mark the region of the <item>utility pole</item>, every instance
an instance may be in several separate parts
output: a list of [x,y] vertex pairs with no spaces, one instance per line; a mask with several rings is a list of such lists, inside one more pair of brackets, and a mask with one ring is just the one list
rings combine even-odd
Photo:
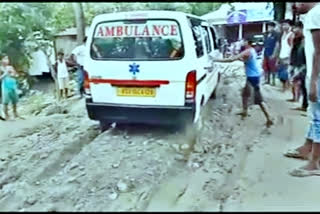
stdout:
[[78,45],[82,44],[85,36],[85,22],[83,8],[81,3],[79,2],[77,3],[73,3],[72,2],[75,16],[75,19],[77,31],[77,43]]

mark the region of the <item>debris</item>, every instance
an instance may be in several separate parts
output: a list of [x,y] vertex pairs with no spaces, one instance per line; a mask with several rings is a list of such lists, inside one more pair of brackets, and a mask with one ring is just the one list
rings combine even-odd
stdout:
[[113,193],[109,194],[108,198],[109,196],[109,199],[114,200],[118,198],[118,194],[115,192],[114,191]]
[[71,170],[78,167],[79,165],[80,164],[76,162],[72,164],[71,163],[70,170]]
[[121,180],[117,183],[117,187],[120,192],[124,192],[128,191],[128,185],[122,181]]
[[40,159],[45,159],[49,156],[48,153],[44,153],[40,155]]

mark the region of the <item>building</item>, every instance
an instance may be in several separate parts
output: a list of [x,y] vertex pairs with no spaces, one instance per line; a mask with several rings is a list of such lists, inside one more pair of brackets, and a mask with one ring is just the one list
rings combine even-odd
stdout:
[[[220,37],[228,39],[229,42],[234,42],[238,40],[256,35],[263,34],[267,29],[266,24],[269,22],[274,20],[274,10],[272,2],[262,2],[256,3],[250,2],[237,2],[239,3],[224,4],[216,11],[203,15],[202,18],[208,20],[210,24],[214,25]],[[290,5],[291,4],[287,3],[286,16],[285,18],[292,18],[292,14]]]
[[[56,54],[59,50],[63,50],[66,57],[70,56],[72,51],[77,45],[77,29],[75,28],[69,28],[65,30],[64,31],[57,34],[56,33],[54,41],[55,52]],[[86,27],[85,31],[85,35],[87,36],[89,31],[89,27]]]

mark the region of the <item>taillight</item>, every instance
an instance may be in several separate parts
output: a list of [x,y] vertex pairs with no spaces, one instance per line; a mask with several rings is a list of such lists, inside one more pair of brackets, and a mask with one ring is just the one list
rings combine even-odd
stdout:
[[89,76],[87,71],[84,71],[84,84],[83,82],[84,86],[85,93],[89,95],[90,93],[91,95],[89,80]]
[[191,103],[195,102],[196,94],[196,83],[197,85],[196,76],[196,71],[194,70],[195,71],[190,71],[187,75],[186,79],[185,98],[186,103]]

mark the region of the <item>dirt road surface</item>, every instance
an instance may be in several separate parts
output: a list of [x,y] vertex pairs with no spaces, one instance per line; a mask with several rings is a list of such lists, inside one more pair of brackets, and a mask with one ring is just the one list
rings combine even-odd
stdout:
[[218,65],[223,75],[217,91],[217,98],[210,101],[201,116],[203,126],[197,137],[193,138],[189,130],[185,132],[166,127],[152,126],[116,126],[100,134],[98,122],[89,120],[86,113],[84,100],[73,98],[60,103],[56,102],[50,93],[35,93],[21,100],[19,110],[26,120],[0,122],[0,211],[267,211],[320,210],[316,197],[317,188],[312,188],[318,181],[319,177],[295,178],[290,176],[287,171],[300,165],[304,162],[285,158],[282,154],[285,150],[303,143],[303,135],[309,119],[289,109],[297,105],[284,101],[290,97],[290,93],[283,94],[279,91],[280,87],[263,86],[262,91],[276,124],[268,130],[264,125],[265,120],[260,110],[255,106],[250,109],[250,118],[242,120],[236,115],[241,109],[240,93],[245,80],[242,63]]

